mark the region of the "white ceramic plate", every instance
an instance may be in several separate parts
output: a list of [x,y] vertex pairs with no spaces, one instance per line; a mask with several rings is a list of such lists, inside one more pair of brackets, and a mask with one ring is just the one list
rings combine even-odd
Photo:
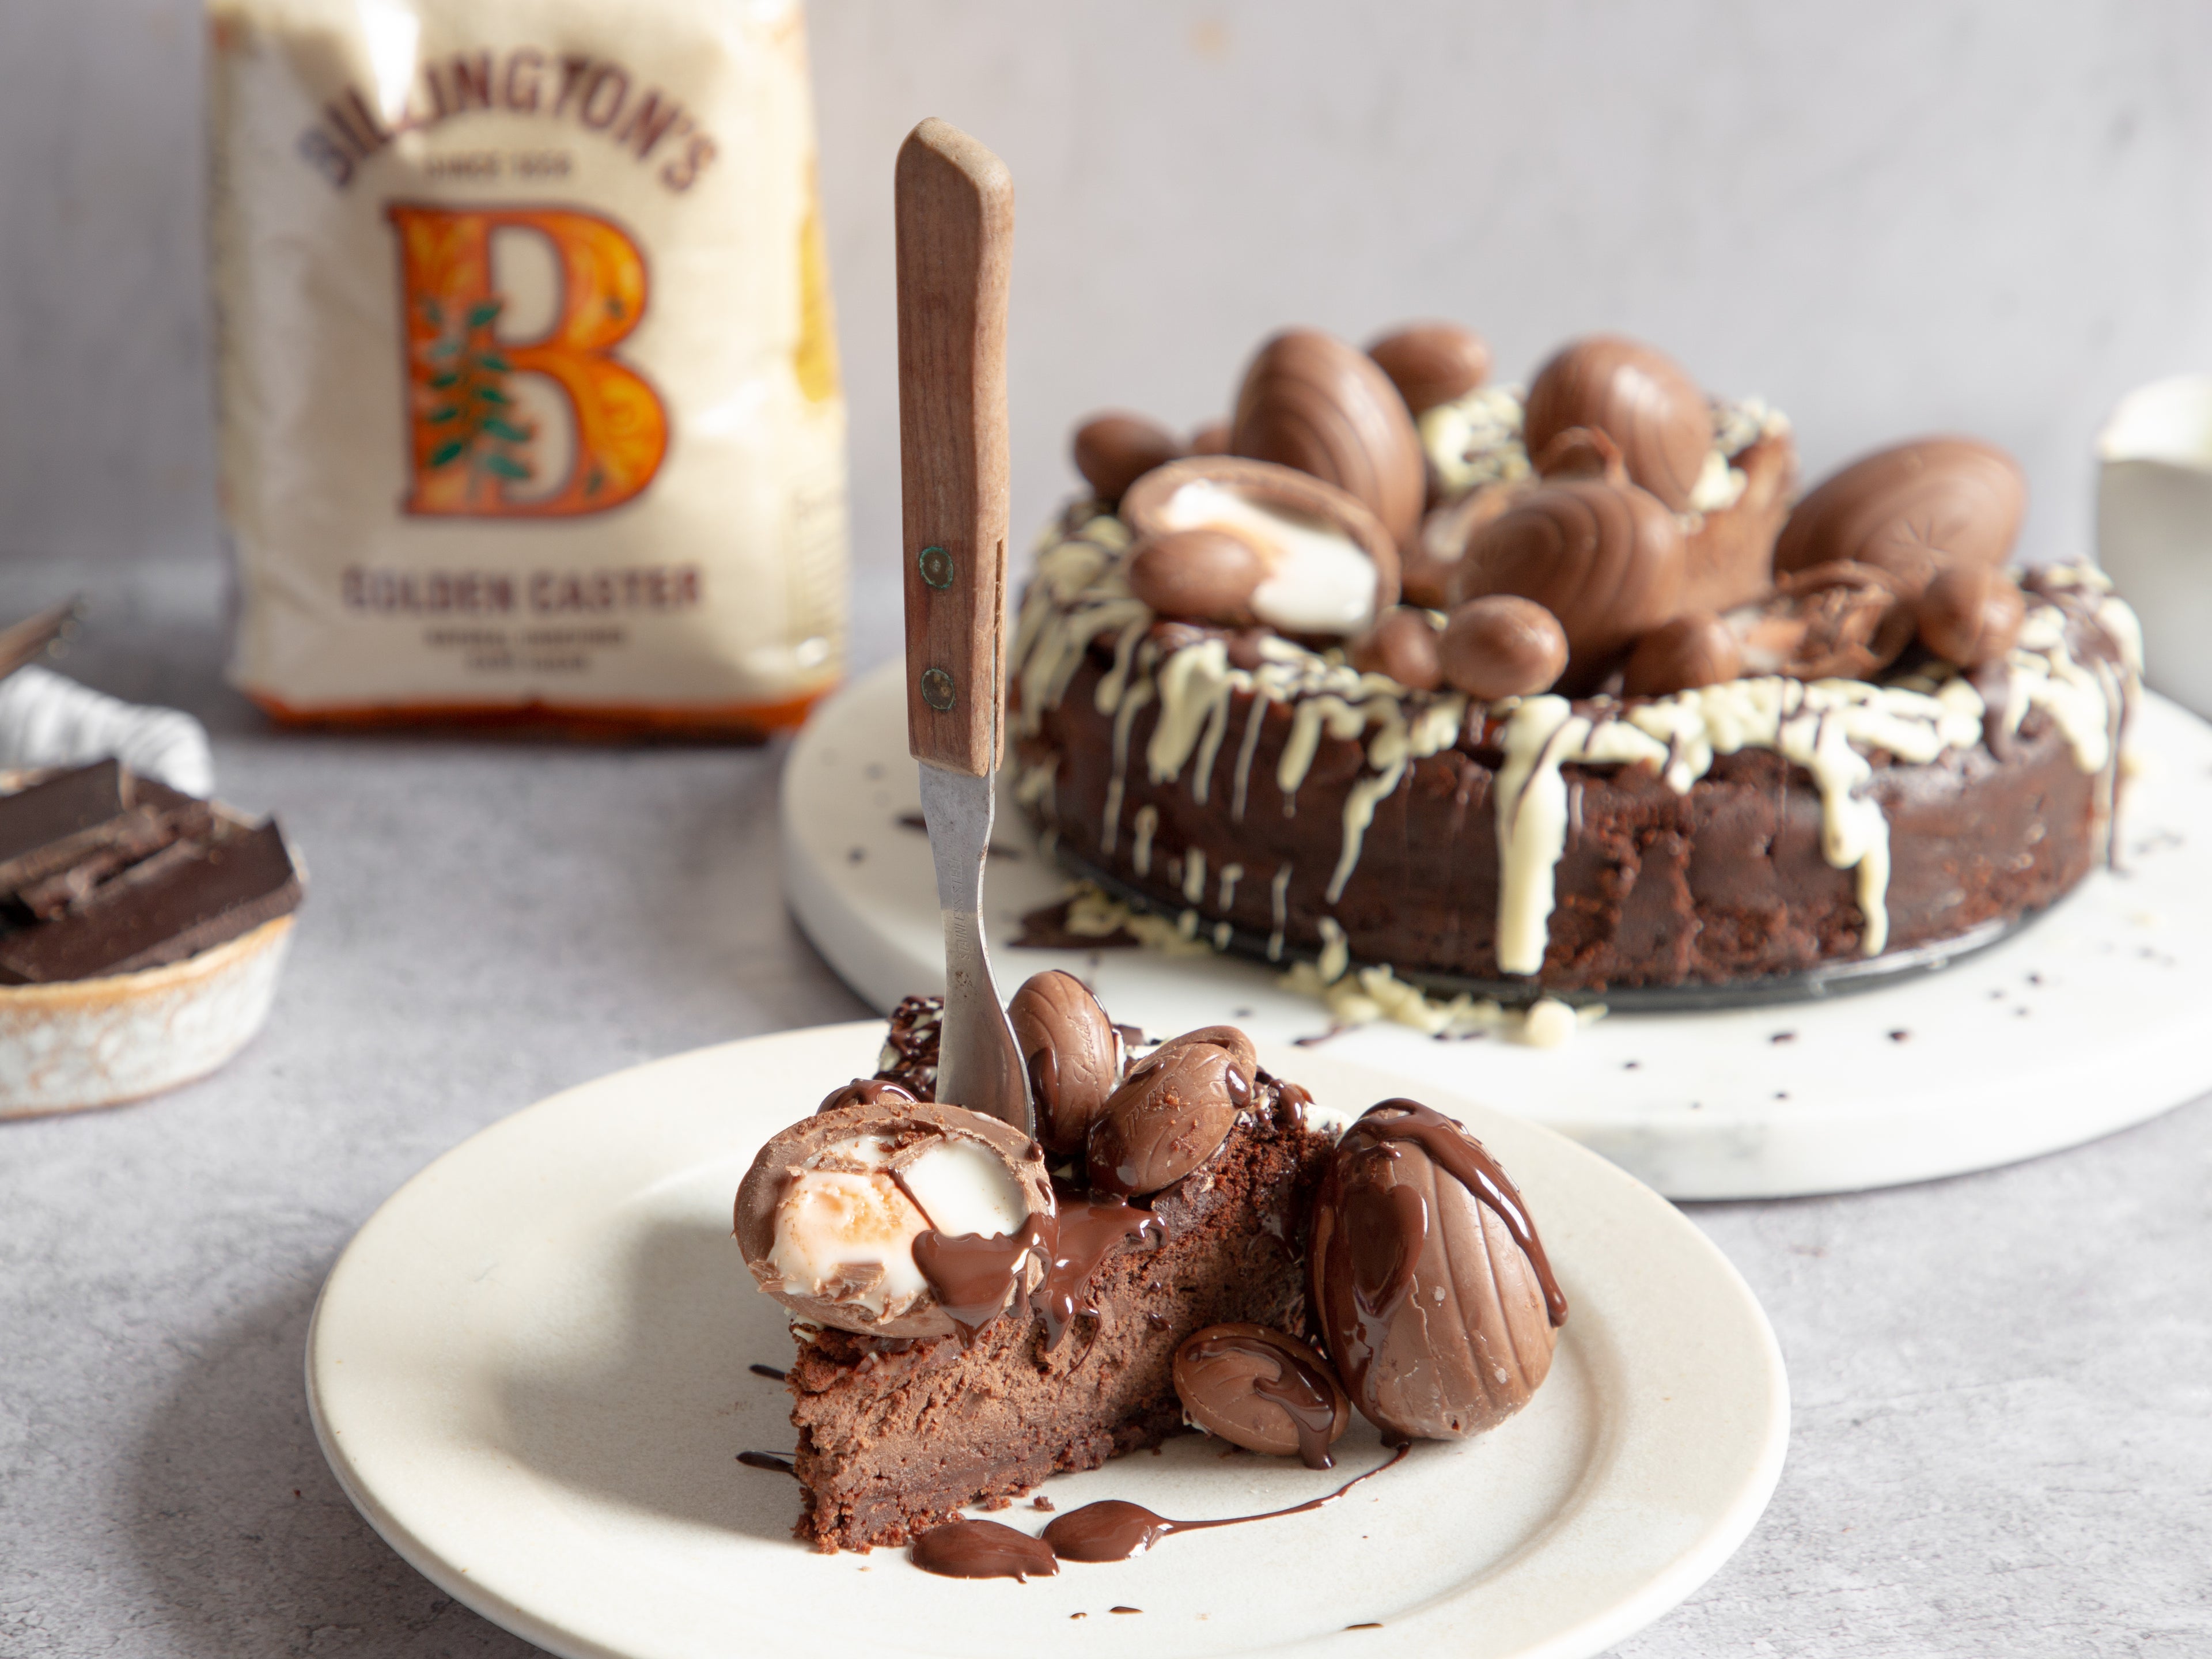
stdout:
[[[520,1635],[568,1658],[703,1659],[822,1650],[1034,1659],[1038,1653],[1143,1650],[1155,1657],[1253,1652],[1592,1656],[1662,1615],[1709,1577],[1745,1538],[1773,1490],[1787,1441],[1787,1383],[1771,1328],[1746,1285],[1712,1244],[1664,1201],[1602,1160],[1541,1128],[1444,1099],[1500,1157],[1528,1197],[1571,1308],[1550,1379],[1521,1415],[1471,1443],[1422,1444],[1405,1463],[1330,1508],[1279,1521],[1170,1538],[1148,1557],[1021,1583],[931,1578],[895,1551],[817,1556],[788,1535],[799,1494],[788,1477],[738,1465],[740,1450],[789,1450],[788,1396],[747,1366],[784,1364],[791,1350],[781,1309],[753,1288],[729,1233],[731,1198],[757,1146],[846,1077],[872,1071],[882,1028],[872,1022],[794,1032],[702,1050],[621,1073],[549,1099],[478,1134],[405,1185],[358,1233],[326,1282],[309,1336],[307,1382],[316,1432],[348,1495],[385,1539],[442,1589]],[[1060,1510],[1113,1495],[1186,1519],[1253,1512],[1318,1496],[1338,1479],[1190,1437],[1045,1487]],[[1394,1087],[1362,1067],[1262,1049],[1263,1062],[1304,1078],[1323,1103],[1358,1111]],[[1376,1436],[1361,1425],[1337,1449],[1346,1473],[1380,1461]],[[999,1518],[1040,1530],[1044,1517],[1019,1507]]]
[[[1330,1039],[1328,1052],[1400,1075],[1413,1092],[1452,1089],[1571,1135],[1675,1199],[1773,1197],[1865,1188],[1987,1168],[2088,1140],[2212,1091],[2212,1047],[2196,1034],[2212,994],[2212,894],[2191,836],[2212,817],[2212,726],[2154,694],[2145,697],[2130,744],[2142,768],[2128,785],[2122,819],[2124,874],[2102,872],[2015,938],[1940,973],[1823,1001],[1723,1012],[1610,1016],[1560,1049],[1540,1050],[1499,1040],[1439,1042],[1407,1026],[1373,1025]],[[784,877],[790,906],[813,942],[857,993],[886,1012],[903,994],[942,988],[942,940],[926,838],[898,820],[919,811],[917,771],[906,752],[902,682],[896,663],[858,682],[818,712],[795,744],[783,781]],[[1326,1031],[1326,1009],[1258,964],[1231,957],[1171,958],[1148,950],[1080,953],[1012,949],[1021,915],[1062,896],[1066,878],[1042,857],[1019,815],[1002,804],[995,840],[1016,857],[994,857],[987,872],[987,926],[1002,992],[1044,967],[1066,968],[1091,981],[1115,1017],[1165,1033],[1225,1021],[1279,1042]]]

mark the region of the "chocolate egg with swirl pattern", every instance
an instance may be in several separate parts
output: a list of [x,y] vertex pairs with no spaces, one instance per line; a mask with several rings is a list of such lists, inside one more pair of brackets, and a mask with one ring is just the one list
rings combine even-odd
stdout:
[[1630,477],[1676,513],[1686,510],[1712,444],[1713,422],[1709,401],[1693,380],[1668,356],[1638,342],[1618,336],[1592,336],[1571,342],[1544,365],[1530,386],[1524,412],[1524,440],[1530,456],[1540,455],[1559,433],[1576,427],[1598,428],[1617,444]]
[[2027,500],[2024,477],[2014,459],[1997,447],[1966,436],[1933,436],[1902,443],[1861,458],[1832,475],[1796,503],[1784,525],[1775,546],[1774,568],[1781,575],[1832,562],[1848,562],[1881,570],[1906,604],[1916,603],[1940,568],[1954,561],[2001,567],[2017,538]]
[[1123,1047],[1111,1021],[1091,989],[1071,973],[1048,969],[1026,980],[1008,1003],[1008,1018],[1030,1081],[1039,1139],[1050,1152],[1065,1155],[1080,1151],[1105,1103],[1119,1083]]
[[1401,548],[1415,536],[1426,495],[1425,463],[1419,439],[1404,398],[1380,366],[1349,344],[1316,330],[1292,330],[1277,335],[1264,344],[1246,371],[1236,403],[1230,443],[1234,454],[1296,468],[1337,486],[1369,507]]
[[1413,1101],[1389,1100],[1373,1107],[1347,1131],[1332,1156],[1317,1198],[1309,1260],[1310,1305],[1351,1403],[1389,1437],[1456,1438],[1483,1431],[1521,1408],[1548,1375],[1558,1330],[1568,1311],[1523,1197],[1486,1150],[1456,1121]]
[[1091,1187],[1121,1198],[1156,1193],[1190,1174],[1218,1151],[1249,1102],[1253,1071],[1226,1046],[1195,1039],[1195,1033],[1172,1041],[1134,1064],[1092,1125],[1086,1146],[1086,1168]]
[[1453,323],[1427,323],[1406,325],[1370,343],[1367,352],[1399,390],[1411,414],[1417,418],[1431,408],[1461,397],[1485,382],[1492,362],[1489,343],[1478,333]]
[[1570,659],[1558,688],[1570,696],[1593,692],[1639,638],[1664,623],[1680,609],[1685,578],[1684,538],[1680,522],[1656,497],[1634,485],[1584,477],[1544,483],[1476,533],[1449,580],[1453,606],[1496,593],[1530,599],[1555,616],[1566,636]]

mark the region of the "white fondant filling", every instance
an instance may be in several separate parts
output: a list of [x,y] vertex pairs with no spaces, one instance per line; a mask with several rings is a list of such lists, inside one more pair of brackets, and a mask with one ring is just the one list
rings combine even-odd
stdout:
[[1271,626],[1296,634],[1355,635],[1373,623],[1376,574],[1373,562],[1354,540],[1319,520],[1257,502],[1242,493],[1204,479],[1180,487],[1161,508],[1161,522],[1170,529],[1214,528],[1233,534],[1258,550],[1268,571],[1249,600],[1253,614]]
[[1003,1161],[986,1146],[960,1137],[945,1137],[908,1164],[899,1175],[905,1189],[941,1235],[1002,1236],[1018,1231],[1029,1212],[1018,1182]]

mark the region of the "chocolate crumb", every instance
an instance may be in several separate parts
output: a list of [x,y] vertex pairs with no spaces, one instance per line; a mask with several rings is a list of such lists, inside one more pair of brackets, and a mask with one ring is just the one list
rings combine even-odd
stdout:
[[1901,1042],[1910,1040],[1911,1034],[1908,1030],[1892,1030],[1888,1034],[1889,1037],[1893,1042]]
[[1078,1611],[1068,1615],[1071,1620],[1084,1619],[1087,1617],[1087,1613]]
[[1634,1070],[1640,1069],[1640,1061],[1636,1060],[1629,1060],[1623,1063],[1623,1070]]
[[1116,1605],[1109,1608],[1110,1613],[1117,1614],[1139,1614],[1144,1610],[1133,1607],[1121,1605]]
[[1786,1101],[1790,1097],[1787,1091],[1777,1091],[1773,1097],[1778,1101]]
[[865,861],[866,850],[863,847],[856,846],[850,848],[848,854],[848,863],[856,864]]
[[1378,1621],[1365,1621],[1346,1626],[1345,1630],[1361,1630],[1382,1628],[1382,1625]]
[[1798,1034],[1794,1030],[1785,1030],[1771,1034],[1770,1042],[1777,1045],[1791,1043],[1796,1041]]
[[1041,1492],[1032,1499],[1030,1507],[1036,1510],[1048,1513],[1054,1512],[1055,1507],[1051,1500]]
[[748,1369],[752,1374],[777,1382],[787,1381],[787,1374],[784,1370],[763,1364],[756,1363],[750,1365]]

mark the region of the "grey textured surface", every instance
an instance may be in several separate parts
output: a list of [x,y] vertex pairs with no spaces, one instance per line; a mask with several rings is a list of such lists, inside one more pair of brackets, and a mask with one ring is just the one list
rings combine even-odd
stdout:
[[[544,749],[457,740],[298,738],[269,732],[219,684],[219,584],[209,563],[98,574],[94,626],[70,668],[118,695],[180,702],[213,726],[225,795],[278,813],[313,864],[313,891],[270,1030],[217,1079],[143,1106],[0,1127],[0,1656],[507,1656],[531,1650],[420,1580],[354,1515],[318,1455],[302,1404],[301,1346],[316,1287],[354,1229],[407,1176],[472,1131],[548,1092],[636,1061],[718,1039],[864,1014],[791,927],[775,888],[774,801],[780,750]],[[1692,1209],[1772,1315],[1793,1376],[1796,1429],[1778,1497],[1743,1551],[1685,1607],[1617,1650],[1635,1659],[1771,1654],[1823,1658],[2212,1654],[2212,1102],[2201,1102],[2122,1136],[2009,1170],[1881,1194]],[[46,597],[67,573],[0,570],[0,616]]]

